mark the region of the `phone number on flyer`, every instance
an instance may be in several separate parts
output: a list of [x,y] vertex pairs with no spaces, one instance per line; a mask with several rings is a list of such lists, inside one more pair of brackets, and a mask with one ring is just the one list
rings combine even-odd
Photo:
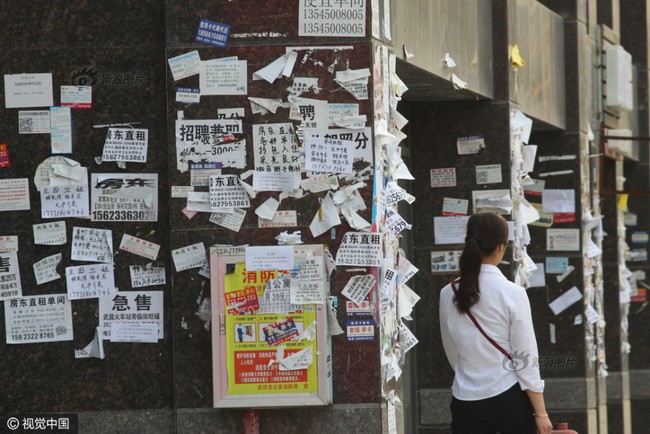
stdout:
[[304,34],[321,35],[345,35],[364,36],[364,27],[362,24],[340,23],[304,23],[303,28]]
[[12,341],[29,341],[45,339],[51,339],[55,337],[54,332],[41,332],[37,333],[27,333],[11,334]]
[[156,216],[154,212],[150,211],[93,211],[93,220],[96,221],[156,221]]
[[242,200],[233,200],[229,201],[212,201],[209,206],[213,209],[218,208],[229,208],[250,207],[250,203],[248,201]]

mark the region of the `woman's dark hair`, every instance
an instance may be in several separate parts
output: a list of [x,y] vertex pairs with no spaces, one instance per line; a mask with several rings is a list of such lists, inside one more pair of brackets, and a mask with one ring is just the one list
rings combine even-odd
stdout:
[[501,216],[492,212],[482,212],[474,214],[468,219],[466,232],[465,245],[459,260],[460,276],[457,287],[458,291],[454,299],[455,304],[459,312],[467,313],[472,305],[478,303],[480,292],[478,280],[483,258],[492,254],[499,245],[508,243],[508,226],[506,220]]

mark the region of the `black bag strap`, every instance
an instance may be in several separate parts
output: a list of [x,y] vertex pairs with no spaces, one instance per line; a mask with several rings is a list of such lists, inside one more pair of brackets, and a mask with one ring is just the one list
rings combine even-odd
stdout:
[[[471,312],[468,309],[467,314],[473,323],[476,327],[487,340],[498,350],[507,358],[511,361],[513,360],[512,356],[508,352],[489,336],[485,332]],[[456,288],[455,281],[451,281],[451,285],[454,292],[456,294],[458,293],[458,289]]]

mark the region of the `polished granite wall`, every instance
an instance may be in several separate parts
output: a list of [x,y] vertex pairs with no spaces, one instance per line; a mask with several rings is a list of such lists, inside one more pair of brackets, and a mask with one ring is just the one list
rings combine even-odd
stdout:
[[[164,17],[162,3],[154,1],[78,2],[57,1],[44,4],[33,4],[17,1],[5,1],[0,7],[0,19],[4,30],[0,34],[0,62],[2,73],[51,72],[53,77],[54,101],[58,105],[61,85],[93,83],[93,109],[72,109],[73,153],[67,156],[87,167],[89,173],[122,172],[115,163],[96,164],[95,157],[101,155],[106,130],[92,125],[131,122],[141,122],[138,126],[149,130],[149,148],[147,164],[128,163],[126,172],[159,173],[159,214],[157,223],[104,223],[78,219],[66,219],[68,241],[74,226],[112,229],[115,252],[124,232],[162,245],[158,259],[169,271],[169,209],[165,206],[168,188],[166,133],[164,34],[159,26]],[[165,299],[165,339],[156,344],[105,343],[106,359],[74,359],[74,350],[82,348],[92,340],[98,320],[98,299],[72,301],[74,339],[68,342],[18,345],[0,344],[0,412],[57,411],[72,412],[107,409],[166,408],[173,403],[171,322],[173,305],[169,285],[147,288],[164,291]],[[48,134],[18,135],[18,111],[27,109],[5,109],[3,102],[0,111],[0,143],[7,144],[12,167],[0,169],[0,178],[30,178],[31,211],[2,212],[0,216],[0,233],[19,235],[19,259],[24,295],[66,293],[65,278],[37,286],[31,265],[43,257],[62,252],[64,257],[57,269],[63,276],[65,267],[70,265],[70,244],[62,246],[33,246],[31,224],[42,223],[39,194],[32,182],[37,165],[50,156],[50,139]],[[123,289],[130,288],[128,265],[144,265],[151,261],[122,251],[115,256],[116,286]],[[4,336],[4,310],[0,314],[0,334]],[[4,88],[0,99],[4,101]]]
[[[74,158],[93,173],[121,172],[115,163],[96,164],[95,157],[101,154],[105,132],[92,125],[140,121],[139,127],[149,129],[149,148],[147,164],[127,164],[127,172],[159,173],[159,214],[158,223],[104,223],[66,218],[69,240],[73,226],[112,229],[115,251],[124,232],[161,244],[158,261],[167,268],[167,285],[150,289],[164,290],[166,338],[155,344],[129,344],[105,342],[106,359],[74,359],[74,349],[82,348],[92,339],[98,319],[97,300],[73,301],[74,341],[25,345],[0,345],[0,413],[38,411],[81,412],[80,426],[98,433],[103,419],[128,427],[142,419],[162,417],[171,432],[177,421],[179,431],[204,431],[215,422],[239,430],[242,414],[240,410],[213,411],[210,331],[196,314],[200,302],[209,294],[209,282],[193,270],[175,273],[169,252],[174,248],[201,241],[208,247],[215,243],[276,245],[274,238],[281,230],[258,230],[256,216],[250,211],[239,234],[213,225],[204,214],[189,220],[181,213],[185,200],[170,198],[170,185],[189,185],[189,174],[176,171],[174,124],[178,110],[184,110],[186,119],[214,118],[219,107],[246,107],[245,134],[251,144],[251,124],[288,120],[286,108],[266,117],[252,115],[245,96],[204,98],[199,106],[178,106],[174,101],[175,82],[168,71],[167,58],[198,49],[203,60],[234,55],[248,60],[249,96],[281,97],[291,81],[282,78],[273,84],[250,80],[253,72],[283,54],[286,46],[317,44],[354,46],[352,52],[319,51],[314,59],[356,69],[371,67],[371,49],[367,38],[306,38],[297,36],[298,3],[273,0],[262,5],[253,0],[207,2],[203,1],[62,1],[34,4],[11,0],[0,3],[1,73],[52,72],[56,105],[59,98],[59,85],[86,84],[93,85],[93,109],[72,111]],[[322,409],[262,411],[260,418],[266,433],[289,417],[308,430],[325,423],[331,427],[358,424],[376,429],[379,422],[379,364],[377,340],[366,342],[348,342],[344,335],[333,338],[334,406]],[[39,194],[31,183],[31,211],[3,212],[0,216],[0,233],[20,235],[19,253],[24,295],[66,292],[64,279],[37,286],[31,270],[34,261],[63,250],[60,274],[70,263],[69,246],[32,246],[32,224],[41,223]],[[0,169],[0,178],[32,178],[37,165],[50,155],[49,135],[18,135],[18,109],[0,109],[0,143],[7,143],[12,167]],[[291,230],[302,230],[304,243],[327,243],[333,254],[348,226],[344,224],[314,240],[308,228],[321,193],[299,200],[284,200],[280,209],[297,209],[299,226]],[[295,65],[297,75],[320,77],[322,90],[330,102],[359,102],[361,112],[372,118],[371,101],[358,101],[333,83],[332,74],[310,62]],[[231,24],[231,38],[226,49],[193,42],[200,18]],[[130,288],[128,266],[150,261],[122,252],[115,259],[116,286]],[[346,273],[335,274],[332,292],[338,296],[347,280]],[[372,200],[371,179],[361,193],[368,206]],[[252,210],[270,195],[262,193],[253,201]],[[183,84],[198,86],[198,76],[183,80]],[[339,308],[339,322],[345,324],[345,307]],[[4,334],[4,313],[0,310],[0,334]],[[281,36],[264,38],[260,34],[273,31]],[[252,168],[252,149],[249,144],[247,164]],[[370,221],[370,208],[360,214]]]

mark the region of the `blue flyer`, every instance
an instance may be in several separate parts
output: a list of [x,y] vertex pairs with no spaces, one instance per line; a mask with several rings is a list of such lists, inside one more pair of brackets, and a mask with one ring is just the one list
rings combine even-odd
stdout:
[[230,30],[230,25],[219,23],[205,19],[201,19],[197,28],[196,39],[195,37],[196,42],[201,42],[223,48],[226,46]]

